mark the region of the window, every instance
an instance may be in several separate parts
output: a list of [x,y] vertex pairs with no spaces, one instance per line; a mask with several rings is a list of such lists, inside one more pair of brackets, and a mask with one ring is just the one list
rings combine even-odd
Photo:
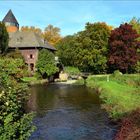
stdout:
[[23,37],[18,37],[17,39],[17,43],[21,43],[23,39]]
[[32,53],[31,55],[30,53],[30,59],[34,58],[33,57]]
[[17,26],[18,28],[18,24],[10,22],[5,22],[5,25],[8,26]]

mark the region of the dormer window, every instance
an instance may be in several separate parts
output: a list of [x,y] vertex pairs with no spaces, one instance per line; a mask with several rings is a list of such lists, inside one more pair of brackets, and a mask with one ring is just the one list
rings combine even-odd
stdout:
[[23,39],[24,38],[21,37],[17,38],[17,43],[21,43]]

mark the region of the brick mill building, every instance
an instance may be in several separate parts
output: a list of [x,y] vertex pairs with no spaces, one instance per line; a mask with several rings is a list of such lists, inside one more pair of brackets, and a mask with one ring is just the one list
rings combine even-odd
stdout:
[[9,44],[8,48],[9,50],[13,50],[18,49],[21,53],[23,56],[25,60],[25,62],[28,66],[28,70],[32,72],[36,71],[35,70],[35,66],[38,59],[38,53],[40,49],[47,49],[52,52],[55,52],[56,50],[53,46],[43,40],[40,36],[33,32],[29,31],[19,31],[19,24],[17,20],[11,10],[9,10],[9,11],[1,22],[5,23],[7,30],[9,34]]

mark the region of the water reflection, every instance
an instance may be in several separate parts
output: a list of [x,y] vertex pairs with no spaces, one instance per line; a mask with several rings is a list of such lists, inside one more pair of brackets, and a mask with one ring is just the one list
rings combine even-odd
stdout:
[[112,140],[114,134],[116,129],[115,126],[110,125],[109,122],[107,115],[104,110],[101,110],[100,105],[101,100],[100,102],[99,96],[90,89],[83,86],[61,85],[55,84],[51,84],[53,85],[35,87],[31,88],[31,94],[32,92],[30,99],[28,103],[28,110],[31,111],[36,111],[37,115],[34,121],[34,122],[38,129],[33,134],[30,139],[35,140],[40,140],[38,139],[45,140]]

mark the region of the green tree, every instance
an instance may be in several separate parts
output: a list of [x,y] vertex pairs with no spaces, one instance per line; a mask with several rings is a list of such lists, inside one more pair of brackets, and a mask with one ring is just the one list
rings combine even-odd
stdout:
[[60,58],[63,63],[64,61],[64,65],[69,66],[73,66],[77,67],[81,70],[84,71],[88,71],[96,73],[102,73],[106,72],[107,67],[106,62],[107,62],[108,46],[108,41],[110,34],[111,31],[110,26],[109,26],[104,23],[98,23],[90,24],[92,23],[87,23],[84,31],[82,31],[72,36],[69,36],[63,39],[57,45],[58,51],[58,55]]
[[87,71],[91,71],[95,73],[102,73],[106,72],[107,65],[106,64],[107,60],[108,48],[108,40],[110,35],[110,31],[109,26],[108,26],[104,23],[98,23],[90,24],[92,23],[87,23],[85,29],[85,31],[80,32],[78,35],[77,39],[79,44],[78,45],[78,51],[76,52],[79,52],[77,56],[77,66],[78,64],[80,68]]
[[75,64],[75,58],[76,54],[75,45],[76,42],[75,41],[76,37],[74,35],[72,36],[67,36],[65,37],[56,44],[57,52],[57,54],[59,58],[64,66],[74,66]]
[[[132,25],[133,29],[135,29],[137,32],[139,36],[137,40],[140,41],[140,19],[138,19],[135,17],[133,17],[131,21],[130,20],[129,24]],[[138,48],[137,51],[139,55],[138,61],[137,62],[135,66],[134,65],[135,72],[136,72],[140,73],[140,48]]]
[[50,76],[54,74],[58,71],[58,69],[55,64],[55,57],[53,53],[48,51],[49,50],[43,49],[41,50],[40,50],[38,59],[36,67],[37,67],[37,70],[39,74],[41,74],[43,78],[49,77]]
[[[129,23],[131,26],[132,24],[133,29],[135,29],[140,36],[140,19],[138,19],[135,17],[133,17]],[[140,40],[140,37],[137,39]]]
[[9,37],[8,33],[6,29],[6,27],[4,23],[0,22],[0,53],[3,53],[7,50],[8,46]]

